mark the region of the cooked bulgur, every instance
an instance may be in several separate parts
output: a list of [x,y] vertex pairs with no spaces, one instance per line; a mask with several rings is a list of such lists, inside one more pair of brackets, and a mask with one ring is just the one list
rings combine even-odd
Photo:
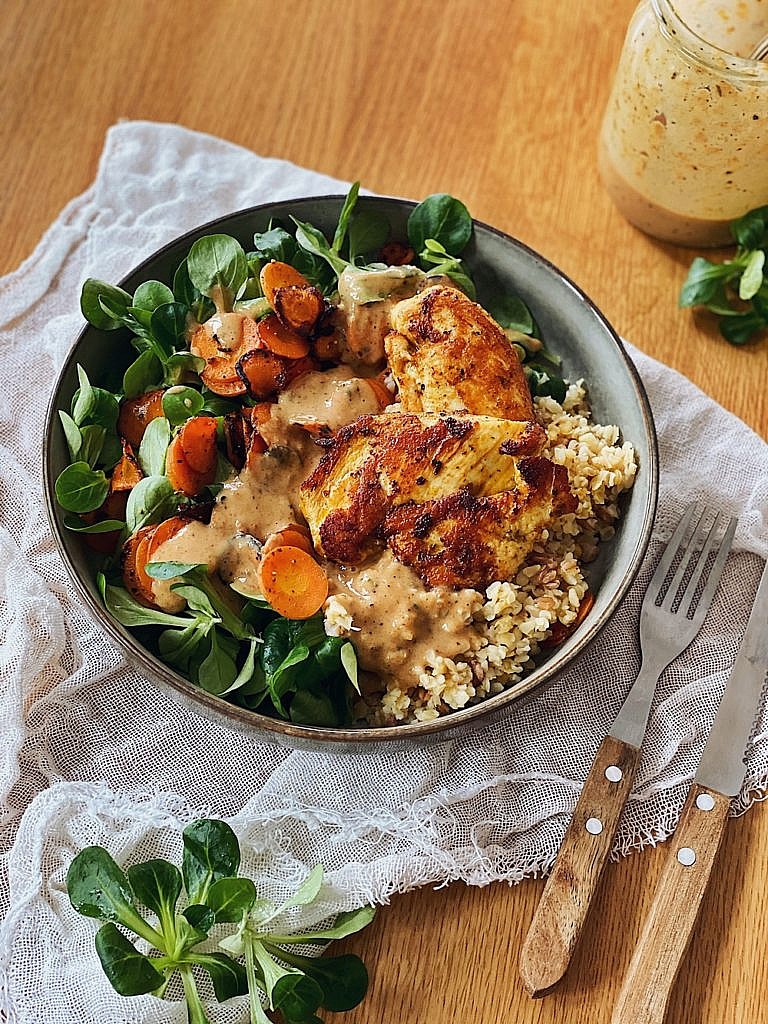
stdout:
[[[562,405],[551,398],[536,398],[536,415],[547,431],[546,457],[567,468],[571,488],[579,503],[576,511],[560,517],[543,535],[513,580],[492,582],[484,593],[462,590],[455,595],[466,621],[463,653],[446,656],[447,651],[428,649],[413,673],[414,683],[399,677],[369,681],[356,710],[360,719],[378,725],[427,720],[480,701],[520,679],[532,666],[532,660],[557,621],[566,626],[573,623],[588,587],[579,564],[595,558],[599,542],[612,536],[619,513],[618,496],[633,485],[637,467],[634,449],[629,442],[620,443],[618,427],[593,424],[582,381],[569,386]],[[330,635],[354,635],[355,623],[342,595],[331,596],[324,607],[326,630]]]

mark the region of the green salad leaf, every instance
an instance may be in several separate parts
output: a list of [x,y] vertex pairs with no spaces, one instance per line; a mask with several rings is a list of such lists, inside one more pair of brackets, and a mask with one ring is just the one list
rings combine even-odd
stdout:
[[718,316],[720,332],[727,341],[734,345],[744,345],[765,334],[768,327],[768,279],[765,274],[766,256],[768,252],[768,206],[762,206],[731,222],[730,230],[738,246],[734,257],[718,264],[700,256],[693,260],[679,296],[679,307],[701,307]]
[[416,253],[422,252],[430,239],[440,245],[446,252],[458,257],[463,251],[472,236],[472,219],[465,205],[459,200],[447,194],[440,193],[431,195],[416,206],[408,218],[407,231],[409,242]]
[[248,267],[245,253],[238,241],[230,236],[222,234],[211,234],[198,239],[192,246],[187,257],[187,272],[192,285],[201,293],[209,298],[219,297],[224,308],[231,309],[235,299],[248,278]]

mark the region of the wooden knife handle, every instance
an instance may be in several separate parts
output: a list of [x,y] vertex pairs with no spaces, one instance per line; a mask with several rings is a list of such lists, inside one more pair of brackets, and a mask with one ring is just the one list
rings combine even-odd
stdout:
[[729,813],[731,798],[695,784],[690,790],[675,832],[653,900],[614,1010],[611,1024],[662,1024],[671,992],[690,939],[722,840]]
[[537,908],[520,954],[520,972],[526,991],[535,998],[545,994],[564,976],[584,925],[605,864],[610,854],[622,810],[630,794],[640,752],[638,748],[608,736],[599,748]]

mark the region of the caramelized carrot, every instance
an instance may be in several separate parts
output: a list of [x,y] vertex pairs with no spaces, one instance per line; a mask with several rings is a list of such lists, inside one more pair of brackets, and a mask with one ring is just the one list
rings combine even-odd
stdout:
[[287,380],[284,360],[273,353],[263,349],[256,349],[245,353],[238,361],[236,365],[237,372],[241,380],[252,396],[258,399],[266,399],[286,386]]
[[366,382],[369,386],[377,399],[382,410],[393,403],[395,400],[393,396],[380,378],[365,378]]
[[185,458],[180,433],[170,443],[166,457],[166,474],[174,490],[179,492],[189,497],[194,497],[201,493],[206,485],[199,474],[194,471]]
[[281,530],[268,536],[262,548],[262,557],[279,546],[299,548],[312,556],[314,553],[311,537],[308,529],[298,524],[290,524]]
[[262,290],[270,305],[274,310],[275,302],[275,293],[277,289],[287,287],[300,287],[309,286],[309,281],[298,271],[290,265],[279,261],[270,261],[261,268],[260,275],[260,283]]
[[139,603],[147,607],[156,607],[152,586],[152,581],[145,571],[149,541],[156,527],[153,525],[142,528],[127,540],[123,548],[122,559],[123,578],[126,588]]
[[286,363],[285,371],[286,373],[286,385],[290,384],[306,373],[319,369],[319,363],[310,355],[300,359],[292,360]]
[[268,446],[260,434],[254,431],[248,446],[246,457],[246,464],[249,468],[253,465],[257,456],[263,454],[268,448]]
[[[260,402],[250,408],[250,414],[251,422],[256,428],[268,422],[271,418],[274,403],[270,402]],[[249,411],[244,409],[243,412]]]
[[547,648],[555,647],[563,643],[578,627],[586,617],[593,606],[594,602],[594,598],[591,591],[587,591],[583,597],[577,612],[575,620],[571,624],[565,625],[558,621],[555,621],[552,626],[550,636],[541,642],[541,646]]
[[174,536],[190,522],[189,519],[179,516],[174,516],[164,521],[156,526],[149,540],[149,544],[147,550],[147,562],[155,561],[155,555],[161,545]]
[[237,397],[246,393],[246,386],[236,371],[236,362],[229,358],[218,356],[208,361],[200,376],[205,385],[216,394],[223,397]]
[[310,347],[306,339],[292,329],[284,325],[274,312],[256,324],[257,335],[261,346],[278,355],[293,359],[299,359],[308,355]]
[[162,405],[163,389],[159,389],[128,399],[124,399],[121,403],[117,426],[118,433],[136,450],[140,444],[146,427],[150,421],[163,415]]
[[123,437],[122,441],[123,455],[113,470],[110,480],[110,493],[125,491],[129,491],[142,479],[143,475],[129,442]]
[[184,457],[191,469],[205,479],[206,485],[212,482],[215,477],[217,461],[217,451],[216,447],[217,427],[215,418],[208,416],[197,416],[190,419],[181,427],[179,434]]
[[106,519],[125,520],[127,502],[130,491],[124,490],[118,491],[110,491],[107,496],[100,510]]
[[189,345],[190,350],[193,354],[208,360],[219,357],[221,353],[218,346],[205,325],[200,325],[195,331]]
[[383,246],[381,250],[381,261],[390,266],[399,266],[412,264],[415,258],[414,250],[398,242],[392,242]]
[[304,550],[291,546],[277,546],[262,557],[259,576],[262,593],[276,612],[289,619],[306,619],[316,613],[326,600],[328,592],[328,579],[322,567]]
[[278,318],[286,327],[306,337],[312,333],[325,309],[325,301],[321,292],[311,285],[301,287],[293,286],[277,288],[274,293],[273,307]]

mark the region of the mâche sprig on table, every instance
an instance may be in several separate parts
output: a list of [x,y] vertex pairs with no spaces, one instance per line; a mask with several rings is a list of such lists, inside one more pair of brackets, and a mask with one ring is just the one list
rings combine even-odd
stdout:
[[700,257],[694,259],[680,294],[679,303],[680,307],[703,307],[719,317],[719,329],[724,338],[733,345],[742,345],[759,338],[768,327],[768,277],[765,272],[768,247],[768,205],[754,209],[730,224],[731,232],[737,244],[736,256],[719,264]]
[[[178,975],[182,983],[190,1024],[211,1024],[198,991],[196,976],[207,973],[218,1002],[247,994],[252,1024],[271,1024],[263,1006],[280,1012],[286,1024],[322,1024],[317,1010],[344,1011],[362,1002],[368,988],[368,973],[362,961],[354,955],[312,957],[295,952],[295,945],[330,942],[362,930],[376,914],[371,905],[338,915],[332,925],[296,932],[290,922],[291,910],[313,905],[321,895],[323,868],[317,865],[292,896],[279,906],[259,896],[253,880],[238,875],[241,854],[237,836],[224,821],[201,818],[184,828],[181,870],[164,859],[154,859],[122,870],[104,847],[92,846],[81,851],[71,863],[66,880],[71,904],[81,914],[104,922],[95,936],[95,947],[108,981],[121,996],[133,996],[151,993],[163,999],[171,979]],[[150,946],[147,954],[139,950],[126,930]],[[220,950],[210,951],[209,938],[217,937]],[[215,926],[235,926],[225,931]]]

